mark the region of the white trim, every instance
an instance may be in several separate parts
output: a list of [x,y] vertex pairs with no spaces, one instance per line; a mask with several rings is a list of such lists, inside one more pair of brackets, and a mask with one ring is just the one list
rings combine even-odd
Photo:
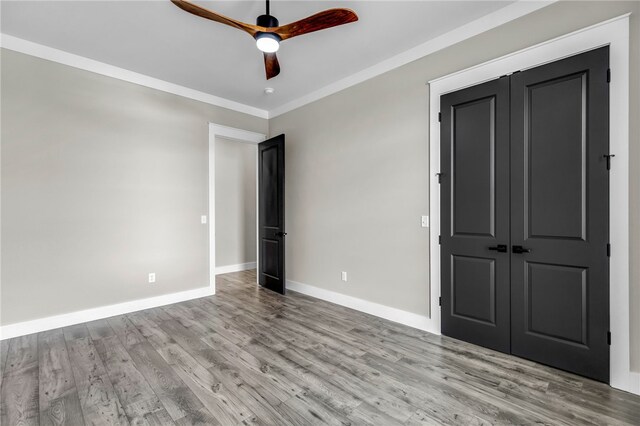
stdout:
[[36,43],[5,34],[0,34],[0,47],[25,54],[114,78],[187,98],[265,119],[269,117],[268,111],[196,90],[111,65]]
[[176,303],[209,296],[213,294],[210,287],[203,287],[195,289],[126,302],[79,311],[28,321],[6,325],[0,327],[0,340],[2,340],[86,322],[107,318],[114,316]]
[[215,270],[215,274],[218,275],[248,270],[255,269],[257,264],[255,261],[246,263],[216,267]]
[[260,253],[260,241],[259,218],[259,203],[260,187],[259,183],[260,179],[259,174],[259,151],[260,150],[256,149],[256,162],[255,166],[256,174],[256,233],[256,284],[259,284],[260,271],[259,267]]
[[465,40],[519,18],[556,2],[556,0],[544,1],[527,1],[521,0],[464,25],[399,54],[324,87],[269,111],[269,118],[273,118],[318,100],[397,68]]
[[213,123],[209,123],[210,132],[212,132],[216,136],[222,137],[236,141],[253,144],[257,144],[264,141],[266,139],[266,135],[261,133],[254,132]]
[[351,296],[294,281],[288,280],[286,282],[287,290],[295,291],[310,296],[382,318],[428,332],[439,334],[439,330],[433,329],[432,324],[429,317],[390,307]]
[[[213,123],[209,123],[209,174],[208,178],[209,186],[209,255],[210,285],[215,294],[215,275],[225,272],[218,272],[226,267],[216,268],[215,263],[215,157],[215,141],[216,137],[221,137],[242,143],[256,145],[266,139],[266,135],[264,134],[226,126]],[[258,154],[256,149],[256,238],[258,235],[258,203],[259,199],[258,188]],[[258,241],[256,241],[256,258],[260,259],[259,246]],[[253,263],[254,267],[245,269],[252,269],[256,267],[256,263]],[[235,272],[231,270],[226,272]]]
[[[477,66],[429,82],[430,88],[430,177],[440,170],[440,127],[438,121],[440,95],[487,81],[518,70],[526,69],[606,45],[610,45],[610,65],[612,72],[612,80],[610,86],[610,152],[616,155],[610,175],[610,241],[612,245],[612,255],[610,259],[610,324],[612,335],[612,344],[610,348],[610,385],[640,395],[640,374],[630,370],[629,267],[629,14],[621,16],[574,32]],[[440,330],[440,310],[436,302],[440,295],[440,248],[438,241],[440,230],[440,189],[436,179],[430,178],[430,200],[431,230],[430,247],[431,317],[434,324]]]

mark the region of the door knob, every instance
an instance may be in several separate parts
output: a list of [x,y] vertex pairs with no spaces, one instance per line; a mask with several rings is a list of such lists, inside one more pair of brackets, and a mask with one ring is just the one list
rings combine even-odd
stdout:
[[276,235],[279,236],[285,236],[288,234],[285,232],[277,232]]
[[507,252],[507,245],[502,244],[498,244],[500,245],[488,247],[489,250],[495,251],[503,253]]
[[512,252],[518,254],[526,253],[530,253],[532,251],[519,245],[514,245],[512,248]]

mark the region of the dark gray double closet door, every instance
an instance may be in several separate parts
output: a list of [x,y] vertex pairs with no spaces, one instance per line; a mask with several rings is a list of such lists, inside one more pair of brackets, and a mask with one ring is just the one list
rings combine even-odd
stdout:
[[446,335],[607,382],[609,375],[608,188],[609,123],[608,51],[605,47],[441,96],[441,210],[442,332]]

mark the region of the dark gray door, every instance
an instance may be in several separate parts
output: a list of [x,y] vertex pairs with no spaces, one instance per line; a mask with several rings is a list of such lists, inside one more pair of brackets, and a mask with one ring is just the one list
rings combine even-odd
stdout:
[[441,98],[441,182],[442,334],[506,352],[606,382],[609,378],[609,284],[608,280],[609,196],[609,127],[608,46],[446,95]]
[[509,239],[509,78],[501,78],[480,85],[443,96],[441,100],[441,256],[442,332],[446,335],[509,353],[510,326],[509,257],[508,249]]
[[280,135],[258,144],[259,208],[259,284],[264,287],[282,294],[285,294],[285,239],[284,170],[284,145],[285,139],[284,135]]
[[511,81],[511,230],[513,250],[511,269],[512,299],[512,353],[527,358],[603,381],[609,380],[609,351],[607,336],[609,327],[608,236],[608,182],[607,157],[609,150],[608,134],[609,92],[607,80],[609,49],[606,47],[512,75]]

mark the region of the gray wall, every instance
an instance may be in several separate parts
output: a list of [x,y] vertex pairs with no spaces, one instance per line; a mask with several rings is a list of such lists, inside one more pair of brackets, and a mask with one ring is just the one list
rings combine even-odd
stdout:
[[257,146],[216,137],[215,146],[215,193],[216,213],[215,217],[216,267],[246,263],[256,262],[256,170]]
[[[428,146],[429,114],[427,81],[474,65],[628,12],[633,12],[631,42],[631,118],[631,141],[632,265],[631,320],[634,369],[640,369],[640,239],[640,196],[639,92],[639,24],[640,2],[561,2],[340,92],[270,120],[270,135],[285,133],[287,137],[286,157],[287,249],[288,279],[304,283],[420,314],[427,314],[429,304],[428,261],[428,231],[420,227],[420,215],[428,213]],[[340,270],[349,272],[349,283],[340,282]]]
[[[2,127],[1,131],[2,225],[2,299],[0,320],[3,325],[116,303],[208,286],[208,227],[200,224],[200,216],[208,213],[208,121],[266,134],[268,124],[265,120],[6,50],[2,50]],[[157,283],[146,282],[149,271],[157,273]]]

